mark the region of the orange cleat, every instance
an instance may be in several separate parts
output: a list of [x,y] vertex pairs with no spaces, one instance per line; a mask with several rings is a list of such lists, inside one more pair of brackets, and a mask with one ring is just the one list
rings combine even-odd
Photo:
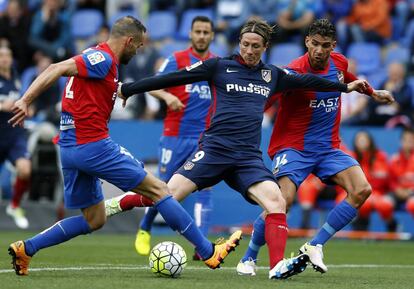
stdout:
[[238,230],[231,235],[229,239],[224,242],[217,242],[214,246],[214,251],[213,256],[203,262],[212,269],[220,268],[220,264],[224,262],[224,260],[230,252],[234,251],[237,246],[238,246],[240,241],[242,238],[242,231]]
[[25,249],[25,245],[23,241],[18,241],[11,244],[10,245],[8,250],[10,255],[12,256],[12,264],[15,271],[17,275],[28,275],[28,269],[31,258],[31,257],[26,254]]

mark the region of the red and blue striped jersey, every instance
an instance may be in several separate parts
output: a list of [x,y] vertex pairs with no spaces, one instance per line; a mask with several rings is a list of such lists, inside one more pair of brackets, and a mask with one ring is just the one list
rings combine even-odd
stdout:
[[[176,96],[186,107],[180,111],[173,111],[168,108],[164,123],[164,127],[163,136],[194,137],[198,138],[209,122],[208,115],[209,117],[208,111],[211,101],[210,87],[206,81],[166,88],[166,91]],[[213,54],[209,53],[203,60],[194,53],[192,47],[189,47],[188,49],[176,52],[165,60],[158,73],[160,75],[165,74],[182,69],[195,63],[201,60],[202,61],[215,57]]]
[[60,134],[58,143],[63,146],[68,146],[93,142],[109,137],[107,124],[110,118],[116,96],[118,80],[118,60],[106,43],[102,43],[95,47],[87,49],[81,54],[74,57],[78,72],[76,76],[69,77],[64,89],[62,99],[62,109],[60,125]]
[[[339,130],[341,103],[341,93],[337,91],[323,92],[318,92],[307,90],[291,90],[283,93],[279,98],[280,103],[269,146],[268,153],[271,158],[281,149],[290,148],[302,151],[315,151],[328,150],[334,148],[339,148],[340,143]],[[348,61],[342,54],[333,52],[330,57],[329,62],[325,69],[321,71],[315,71],[310,66],[308,53],[292,61],[286,69],[295,74],[311,73],[335,82],[348,82],[347,77]]]

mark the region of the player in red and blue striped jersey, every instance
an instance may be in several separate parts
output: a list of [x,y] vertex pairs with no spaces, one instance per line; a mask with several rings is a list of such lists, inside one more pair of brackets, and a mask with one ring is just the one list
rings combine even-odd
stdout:
[[[339,185],[345,189],[348,194],[345,200],[338,204],[329,214],[326,222],[318,233],[311,241],[300,248],[300,252],[308,254],[313,267],[324,274],[328,270],[323,262],[322,247],[335,233],[351,222],[356,215],[358,209],[368,197],[371,191],[370,186],[357,161],[340,149],[339,125],[341,112],[341,92],[318,92],[293,90],[274,97],[279,98],[280,104],[269,146],[268,153],[273,161],[273,172],[280,186],[288,207],[292,204],[297,189],[307,176],[312,173],[325,182]],[[305,42],[308,49],[307,53],[291,62],[286,69],[289,73],[298,74],[311,73],[336,82],[349,83],[357,78],[347,71],[348,61],[342,54],[333,52],[336,44],[336,35],[335,28],[326,18],[315,21],[310,27]],[[254,228],[248,250],[237,267],[238,273],[242,275],[255,275],[255,261],[260,246],[265,245],[264,230],[264,218],[260,215],[254,223]],[[369,86],[364,92],[380,102],[389,102],[394,100],[389,92],[374,90]],[[273,102],[271,98],[268,106]]]
[[240,34],[240,54],[224,58],[216,58],[197,63],[183,70],[165,75],[147,78],[137,82],[120,85],[118,90],[119,96],[125,100],[135,93],[198,81],[208,81],[212,92],[213,101],[211,112],[212,116],[210,125],[205,131],[200,139],[199,148],[172,177],[167,185],[176,199],[181,200],[194,191],[214,185],[222,180],[245,197],[247,201],[261,206],[266,212],[265,229],[270,261],[269,279],[283,279],[298,273],[305,269],[308,258],[305,253],[288,259],[283,259],[287,236],[287,231],[285,202],[273,175],[264,165],[260,149],[261,125],[263,118],[263,110],[268,97],[278,92],[298,88],[328,91],[338,90],[343,91],[361,90],[366,85],[366,81],[356,81],[347,85],[307,74],[303,75],[290,75],[281,69],[271,65],[264,64],[261,60],[263,52],[267,49],[273,28],[260,19],[251,19],[242,28]]
[[[198,149],[198,140],[209,121],[208,111],[211,101],[210,87],[206,81],[183,85],[150,92],[154,96],[165,101],[168,105],[167,113],[164,122],[164,128],[158,152],[158,174],[161,180],[167,182],[176,170],[180,168],[187,158]],[[214,37],[214,31],[213,22],[206,16],[197,16],[192,21],[190,34],[191,46],[184,50],[175,52],[167,58],[159,70],[158,75],[162,75],[182,69],[195,63],[215,57],[209,50],[209,46]],[[197,225],[205,236],[207,236],[210,222],[210,216],[212,209],[211,190],[207,187],[196,194],[197,198],[194,208],[194,218]],[[135,247],[139,255],[148,255],[150,251],[150,232],[157,210],[153,207],[147,209],[146,213],[141,220],[135,243]],[[198,255],[194,254],[194,259],[198,259]]]
[[63,95],[59,143],[64,182],[64,200],[66,207],[73,209],[81,209],[82,215],[64,219],[37,235],[29,239],[12,243],[9,248],[13,266],[17,275],[27,275],[31,257],[41,249],[62,243],[79,235],[90,233],[101,228],[107,222],[100,178],[108,181],[124,191],[132,191],[141,195],[141,206],[154,205],[169,225],[187,238],[194,246],[210,268],[217,268],[230,251],[234,250],[241,236],[241,231],[234,233],[230,239],[222,244],[213,244],[203,236],[188,213],[170,194],[166,184],[146,170],[141,162],[136,159],[124,148],[115,143],[109,136],[107,126],[117,93],[118,77],[118,66],[129,62],[143,44],[143,39],[146,28],[136,19],[129,15],[118,20],[113,26],[108,41],[85,51],[82,54],[50,66],[38,76],[20,100],[15,103],[13,111],[15,115],[9,121],[13,126],[22,125],[28,112],[28,107],[37,96],[61,76],[69,76]]

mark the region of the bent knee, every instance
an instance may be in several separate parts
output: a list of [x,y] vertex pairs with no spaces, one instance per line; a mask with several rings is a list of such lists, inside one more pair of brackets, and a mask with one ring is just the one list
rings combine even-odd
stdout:
[[94,231],[98,230],[102,228],[106,222],[106,216],[100,216],[99,218],[95,218],[90,220],[87,220],[89,226],[92,231]]
[[370,184],[368,183],[366,183],[356,188],[351,194],[351,198],[354,203],[358,209],[365,201],[366,201],[371,194],[372,192],[372,188]]
[[169,190],[166,183],[162,181],[157,179],[148,189],[148,190],[152,196],[153,201],[157,201],[161,199],[170,194]]

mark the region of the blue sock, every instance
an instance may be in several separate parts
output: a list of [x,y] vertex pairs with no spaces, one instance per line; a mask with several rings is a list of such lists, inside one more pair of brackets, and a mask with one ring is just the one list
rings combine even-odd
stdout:
[[357,214],[357,209],[353,208],[347,201],[343,201],[337,205],[328,215],[327,219],[325,223],[314,238],[310,242],[311,245],[315,245],[319,244],[324,245],[336,232],[340,230],[348,224],[355,218]]
[[147,231],[151,231],[152,225],[156,216],[158,213],[157,209],[154,207],[149,207],[148,210],[146,210],[145,214],[140,223],[140,229]]
[[82,215],[79,216],[69,217],[58,222],[51,227],[47,229],[33,237],[24,241],[25,245],[26,254],[32,256],[41,249],[56,245],[62,243],[71,239],[79,235],[87,234],[91,232],[89,225],[86,221]]
[[199,228],[203,235],[207,237],[211,221],[211,214],[213,205],[212,198],[212,194],[211,190],[204,190],[197,192],[197,198],[196,202],[194,206],[194,219],[198,228]]
[[167,196],[155,203],[155,207],[170,227],[182,235],[194,245],[197,251],[203,259],[207,259],[211,257],[213,253],[213,246],[211,242],[206,238],[202,234],[191,217],[181,205],[171,196]]
[[249,243],[248,248],[243,257],[241,261],[243,262],[249,260],[249,258],[256,260],[259,251],[261,246],[265,245],[266,241],[265,240],[265,220],[263,219],[261,214],[260,214],[255,221],[253,225],[253,229],[250,242]]

